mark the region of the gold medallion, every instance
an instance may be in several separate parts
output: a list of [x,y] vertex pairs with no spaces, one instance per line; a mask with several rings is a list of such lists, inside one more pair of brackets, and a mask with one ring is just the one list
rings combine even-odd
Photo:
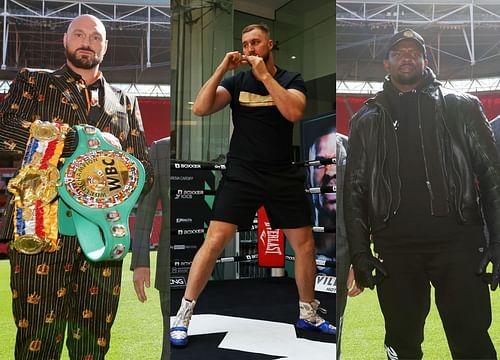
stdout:
[[60,136],[60,132],[58,128],[53,123],[47,122],[43,122],[39,121],[34,123],[31,128],[31,133],[33,137],[40,141],[51,141],[58,138]]
[[30,164],[21,169],[16,177],[15,177],[9,181],[7,188],[14,196],[14,200],[17,206],[26,209],[33,207],[36,200],[41,200],[43,205],[48,204],[54,200],[58,193],[57,190],[57,184],[60,177],[58,169],[52,165],[47,165],[47,169],[41,169]]
[[47,239],[42,239],[35,235],[21,235],[15,239],[12,243],[12,247],[19,252],[25,254],[32,255],[37,254],[50,248],[51,242]]
[[138,168],[134,162],[119,152],[108,150],[95,150],[81,155],[73,160],[66,170],[64,176],[64,180],[66,188],[73,198],[77,200],[82,205],[93,208],[107,208],[118,205],[126,200],[137,186],[138,176]]

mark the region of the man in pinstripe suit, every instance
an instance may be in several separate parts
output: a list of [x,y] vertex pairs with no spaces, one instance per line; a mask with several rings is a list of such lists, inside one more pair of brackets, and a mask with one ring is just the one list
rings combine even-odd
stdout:
[[[110,332],[116,313],[120,291],[122,261],[90,262],[83,256],[76,237],[58,235],[52,248],[32,255],[23,254],[13,249],[9,251],[14,318],[17,328],[15,359],[60,359],[66,328],[68,334],[67,345],[71,359],[102,360],[109,348]],[[74,19],[69,26],[63,40],[67,61],[65,65],[53,72],[21,70],[13,82],[4,102],[0,106],[0,149],[24,153],[32,123],[36,120],[48,121],[56,124],[65,123],[71,126],[79,124],[91,124],[102,130],[108,141],[134,155],[143,163],[148,179],[152,179],[152,169],[148,159],[143,128],[137,101],[109,85],[99,70],[99,66],[107,49],[106,31],[101,21],[90,15],[83,15]],[[74,130],[66,135],[61,158],[69,157],[75,149],[77,141]],[[9,206],[6,225],[2,230],[4,238],[13,239],[13,204]]]
[[161,359],[166,360],[170,359],[170,344],[168,339],[170,324],[170,262],[170,200],[170,137],[153,142],[150,151],[150,157],[153,165],[155,181],[151,190],[139,203],[134,226],[134,235],[132,247],[132,255],[131,268],[134,272],[133,276],[134,288],[140,302],[148,300],[144,289],[150,287],[150,261],[149,257],[150,237],[158,200],[161,202],[162,215],[160,237],[158,246],[155,282],[155,287],[160,293],[161,308],[163,319],[163,343]]

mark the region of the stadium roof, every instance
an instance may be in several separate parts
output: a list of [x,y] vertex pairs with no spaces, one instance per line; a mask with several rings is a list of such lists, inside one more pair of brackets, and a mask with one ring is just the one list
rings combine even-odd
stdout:
[[86,0],[85,3],[102,3],[112,4],[131,5],[136,5],[157,6],[165,6],[170,7],[170,0],[116,0]]
[[477,0],[461,1],[457,0],[413,1],[399,1],[367,0],[363,1],[337,0],[336,5],[337,67],[337,79],[341,81],[381,81],[385,74],[382,64],[387,41],[395,32],[408,27],[417,30],[426,40],[429,63],[440,79],[448,80],[461,79],[472,80],[482,78],[498,77],[500,73],[500,2],[496,0]]

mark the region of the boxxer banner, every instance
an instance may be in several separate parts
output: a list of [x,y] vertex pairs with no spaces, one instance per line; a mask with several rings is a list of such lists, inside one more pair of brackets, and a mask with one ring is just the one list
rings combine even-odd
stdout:
[[171,167],[171,222],[172,226],[171,235],[171,288],[181,288],[185,287],[191,262],[196,252],[204,240],[204,235],[209,223],[215,194],[216,172],[224,169],[224,165],[205,163],[172,162]]

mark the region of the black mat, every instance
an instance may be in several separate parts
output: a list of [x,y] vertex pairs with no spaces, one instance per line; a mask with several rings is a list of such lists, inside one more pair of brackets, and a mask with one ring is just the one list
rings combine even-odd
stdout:
[[[298,296],[294,279],[284,278],[266,278],[262,279],[228,280],[222,281],[210,281],[206,288],[198,300],[195,310],[195,314],[212,314],[232,316],[294,324],[298,317]],[[225,333],[201,335],[190,336],[188,346],[182,349],[172,348],[172,360],[189,360],[193,359],[228,360],[275,359],[277,357],[231,350],[219,349],[218,345],[224,337]],[[325,318],[335,325],[335,295],[317,292],[316,296],[321,302],[321,307],[325,308],[328,312]],[[331,343],[335,342],[335,336],[296,329],[297,337],[311,340]],[[172,316],[176,313],[184,290],[171,290]]]

